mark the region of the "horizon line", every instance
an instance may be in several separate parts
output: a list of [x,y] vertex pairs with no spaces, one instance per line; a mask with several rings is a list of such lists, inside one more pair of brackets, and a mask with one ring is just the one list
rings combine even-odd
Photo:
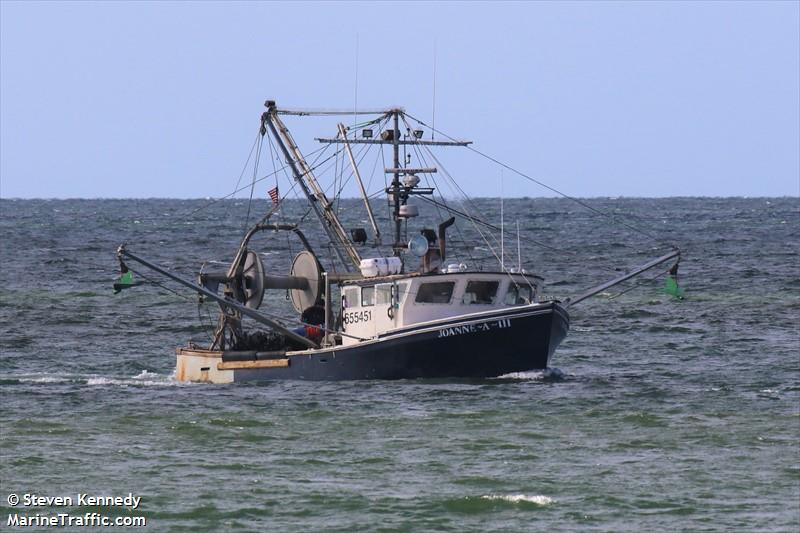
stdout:
[[[517,200],[521,199],[538,200],[551,200],[555,199],[566,200],[578,199],[585,200],[608,199],[651,199],[655,200],[666,199],[692,198],[697,199],[771,199],[800,198],[800,194],[796,195],[785,194],[777,196],[724,195],[685,195],[663,196],[638,196],[616,195],[590,196],[503,196],[502,200]],[[234,200],[247,201],[251,199],[244,197],[186,197],[133,196],[129,197],[0,197],[0,201],[55,201],[78,200],[167,200],[190,201],[227,201]],[[500,196],[469,196],[470,200],[491,199],[500,199]],[[352,200],[363,201],[362,197],[340,197],[339,200]],[[307,199],[299,198],[289,198],[281,201],[307,201]],[[255,198],[251,200],[269,202],[268,198]],[[456,197],[443,197],[444,200],[461,200]]]

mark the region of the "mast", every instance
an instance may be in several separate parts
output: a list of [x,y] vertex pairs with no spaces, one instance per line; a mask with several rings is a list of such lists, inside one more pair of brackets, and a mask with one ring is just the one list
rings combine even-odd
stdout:
[[341,136],[345,141],[344,146],[352,166],[354,175],[363,198],[367,212],[375,237],[376,244],[380,244],[381,239],[380,232],[375,219],[369,200],[367,193],[364,186],[354,157],[350,145],[347,141],[347,132],[344,124],[339,123],[338,126],[339,132]]
[[347,271],[352,271],[352,267],[359,268],[361,259],[334,211],[332,204],[323,191],[313,174],[311,169],[297,146],[288,130],[278,116],[274,100],[265,102],[268,111],[262,115],[262,122],[268,125],[285,158],[292,169],[295,179],[301,187],[317,217],[320,221],[333,246],[338,257]]
[[[408,175],[416,173],[429,173],[436,172],[436,168],[420,168],[414,169],[401,166],[400,155],[400,147],[409,145],[426,146],[469,146],[471,142],[458,140],[442,141],[426,140],[422,139],[422,130],[414,130],[414,134],[408,138],[401,139],[399,124],[401,116],[405,122],[405,114],[403,108],[394,108],[374,114],[380,114],[380,118],[370,123],[378,123],[391,117],[392,121],[391,129],[384,130],[379,138],[356,138],[348,139],[340,134],[334,138],[315,138],[318,142],[326,144],[343,144],[349,149],[350,144],[367,144],[392,145],[393,157],[393,167],[385,169],[385,173],[393,175],[391,183],[385,190],[393,202],[392,213],[394,220],[394,240],[392,244],[394,255],[399,257],[406,246],[401,241],[403,219],[400,215],[401,204],[411,195],[429,195],[433,193],[433,189],[403,184],[400,180],[400,175]],[[303,115],[322,114],[352,114],[352,112],[332,111],[325,112],[301,111],[291,111],[291,114]],[[273,119],[277,119],[277,114],[289,114],[284,110],[275,110]],[[370,112],[359,111],[358,114],[370,114]]]
[[394,255],[399,257],[402,245],[400,241],[402,224],[400,216],[400,184],[399,177],[401,170],[400,166],[399,143],[399,116],[400,110],[396,109],[393,112],[393,179],[392,186],[394,205],[395,237],[393,247],[394,251]]

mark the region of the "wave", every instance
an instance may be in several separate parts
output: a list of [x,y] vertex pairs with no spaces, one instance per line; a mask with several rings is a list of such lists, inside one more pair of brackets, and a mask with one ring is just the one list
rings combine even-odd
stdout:
[[546,506],[555,502],[555,500],[547,496],[541,495],[527,495],[523,494],[503,495],[497,495],[494,494],[490,495],[484,495],[480,497],[485,500],[502,501],[515,504],[526,503],[534,504],[540,506]]
[[552,498],[544,495],[536,494],[531,495],[518,493],[520,494],[490,494],[479,496],[469,496],[458,498],[448,498],[443,501],[442,505],[449,510],[459,513],[468,514],[491,513],[505,508],[524,509],[540,509],[551,505],[556,501]]

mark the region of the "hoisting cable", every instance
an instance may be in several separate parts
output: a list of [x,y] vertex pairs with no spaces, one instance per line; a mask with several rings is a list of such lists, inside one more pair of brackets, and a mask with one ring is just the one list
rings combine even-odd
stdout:
[[[462,195],[469,200],[469,197],[460,189],[455,181],[444,166],[440,162],[433,152],[429,148],[428,152],[432,159],[436,162],[437,166],[442,172],[445,177],[458,188]],[[471,218],[469,219],[473,224],[473,226],[496,259],[502,265],[503,263],[492,245],[481,230],[475,221]],[[507,270],[503,269],[505,273],[509,276],[510,280],[516,285],[516,282]],[[466,210],[462,200],[458,200],[463,210]],[[491,232],[490,234],[495,241],[495,245],[497,245],[497,239]]]
[[[463,212],[448,205],[437,201],[431,198],[420,196],[422,200],[436,206],[444,209],[451,213],[459,216],[463,218],[477,223],[495,231],[500,231],[500,227]],[[521,240],[546,248],[554,252],[576,255],[578,254],[573,251],[560,249],[528,237],[521,237]]]
[[[452,185],[464,198],[468,203],[472,204],[470,197],[464,192],[455,180],[429,147],[425,146],[426,149],[431,158],[436,162],[437,166],[442,172],[446,179],[448,179]],[[473,225],[492,253],[498,261],[500,265],[505,265],[504,261],[499,257],[494,248],[484,234],[480,230],[473,220]],[[494,241],[495,246],[499,246],[498,238],[492,233],[488,233]],[[408,129],[413,129],[404,116],[403,120]],[[464,207],[464,201],[458,200],[463,209]],[[509,275],[510,280],[516,285],[516,281]],[[478,212],[477,206],[472,205],[474,211]],[[504,267],[503,270],[508,273]]]
[[234,189],[237,189],[242,179],[252,157],[254,151],[261,135],[260,130],[257,133],[252,146],[249,153],[236,184]]
[[[339,182],[340,184],[335,196],[337,199],[337,212],[338,210],[338,200],[344,188],[353,178],[355,174],[353,170],[351,170],[347,178],[345,180],[342,175]],[[357,158],[357,165],[360,165],[361,163],[372,148],[370,145],[366,144],[359,149],[358,153],[355,154],[355,158]]]
[[[665,243],[677,249],[675,245],[667,242],[659,238],[648,232],[621,220],[616,220],[613,214],[607,213],[596,208],[577,198],[573,197],[522,172],[467,144],[466,148],[483,157],[520,176],[580,205],[589,210],[597,214],[608,218],[626,227],[631,230],[656,241]],[[407,115],[420,124],[433,130],[452,141],[456,141],[456,139],[428,125],[423,121],[411,115]]]
[[[286,224],[286,217],[281,207],[282,202],[289,194],[293,192],[294,188],[297,184],[297,182],[292,183],[292,181],[287,179],[288,183],[292,184],[283,197],[279,197],[278,202],[274,205],[266,219],[268,219],[273,214],[277,212],[281,223]],[[278,161],[278,150],[273,148],[273,143],[272,136],[268,136],[268,144],[270,155],[270,160],[274,170],[276,171],[275,178],[275,190],[280,196],[279,183],[277,173],[277,168],[276,161]],[[287,247],[291,256],[294,256],[294,252],[292,244],[292,240],[287,232],[285,236]]]
[[[476,212],[480,210],[474,204],[471,199],[447,170],[429,147],[425,146],[426,150],[436,163],[437,167],[441,168],[443,174],[449,181],[473,208]],[[471,221],[475,224],[479,223],[496,231],[501,231],[500,228],[481,219],[453,209],[448,205],[445,202],[442,207],[455,213]],[[558,253],[562,253],[577,256],[575,252],[554,247],[526,237],[524,240],[528,241]],[[495,258],[499,260],[497,254],[491,245],[485,237],[478,229],[476,225],[475,228],[481,236]],[[492,232],[490,234],[494,240],[496,246],[499,245],[497,238]],[[432,199],[421,197],[425,201],[432,203],[437,202]],[[616,270],[608,267],[600,267],[606,270],[616,273]],[[426,161],[423,156],[423,161]]]
[[[474,212],[478,212],[480,211],[478,207],[460,186],[458,183],[442,164],[430,148],[426,146],[428,153],[442,170],[445,177],[456,191],[462,195],[467,203],[469,204]],[[499,247],[500,243],[497,237],[494,233],[489,233],[494,241],[495,246]],[[505,262],[498,257],[498,260],[502,266]],[[485,239],[487,246],[491,247],[487,239]],[[497,255],[493,249],[492,251],[493,254]],[[464,206],[464,202],[460,202],[462,206]]]
[[[423,195],[420,195],[420,198],[431,203],[436,207],[438,216],[442,221],[444,218],[440,211],[440,207],[441,207],[453,214],[441,193],[442,206],[432,198],[427,198]],[[471,247],[465,245],[467,241],[464,237],[460,226],[456,225],[455,227],[460,239],[471,262],[477,265],[477,262],[471,251]],[[424,167],[429,167],[427,160],[422,152],[416,144],[411,144],[414,151]],[[430,186],[430,182],[433,182],[434,189],[438,188],[438,184],[432,174],[428,177],[427,173],[424,177],[427,185]]]
[[[369,190],[371,186],[372,180],[373,182],[375,171],[376,173],[377,165],[378,161],[381,159],[380,154],[376,152],[376,156],[375,159],[370,175],[369,180],[366,186],[365,185],[365,190]],[[382,153],[382,150],[378,150],[381,151]]]
[[263,145],[263,135],[262,140],[257,144],[256,155],[254,163],[253,173],[249,199],[244,230],[245,234],[249,228],[249,219],[253,197],[257,176],[260,159],[261,150]]
[[615,299],[632,290],[640,286],[650,282],[654,281],[664,275],[669,273],[675,266],[671,266],[664,270],[657,272],[655,276],[646,279],[642,281],[638,282],[624,290],[618,293],[613,295],[608,298],[610,300]]
[[142,278],[147,281],[175,295],[182,299],[192,302],[194,302],[194,299],[182,294],[167,286],[143,274],[139,271],[133,269],[126,264],[128,263],[123,263],[126,268],[131,272]]
[[[351,168],[347,179],[343,181],[343,172],[344,162],[343,160],[340,178],[340,185],[337,190],[336,196],[337,198],[337,213],[338,211],[338,199],[345,186],[346,186],[355,175],[355,171]],[[372,145],[368,144],[364,144],[363,146],[359,147],[357,152],[354,156],[354,159],[357,159],[356,166],[359,166],[366,157],[372,148]],[[379,118],[374,121],[370,121],[370,123],[378,123],[378,131],[384,126],[380,123],[384,118]],[[371,175],[370,182],[371,183],[372,176]],[[376,165],[377,163],[377,157],[376,159]],[[374,173],[374,167],[373,169],[373,175]],[[386,120],[388,123],[388,118]],[[343,151],[344,149],[339,150]],[[369,185],[368,183],[367,190]]]
[[[184,218],[188,218],[200,211],[207,208],[216,203],[230,198],[239,192],[245,189],[251,185],[246,185],[237,189],[226,195],[212,200],[206,204],[188,213]],[[255,180],[256,184],[257,183],[271,177],[279,172],[289,168],[287,164],[274,172],[265,175]],[[328,146],[325,146],[313,151],[308,155],[312,155],[325,150],[329,147]],[[311,170],[315,170],[314,166]]]

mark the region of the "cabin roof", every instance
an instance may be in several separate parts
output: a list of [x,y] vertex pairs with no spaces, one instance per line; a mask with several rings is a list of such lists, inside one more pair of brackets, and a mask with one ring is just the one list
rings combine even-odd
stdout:
[[426,278],[432,279],[453,276],[458,277],[483,275],[500,276],[504,278],[508,276],[517,277],[529,278],[536,281],[544,281],[543,277],[531,273],[527,273],[492,271],[463,271],[465,272],[441,273],[421,273],[415,272],[411,273],[372,277],[341,281],[339,285],[346,286],[354,286],[371,285],[399,281],[407,279]]

